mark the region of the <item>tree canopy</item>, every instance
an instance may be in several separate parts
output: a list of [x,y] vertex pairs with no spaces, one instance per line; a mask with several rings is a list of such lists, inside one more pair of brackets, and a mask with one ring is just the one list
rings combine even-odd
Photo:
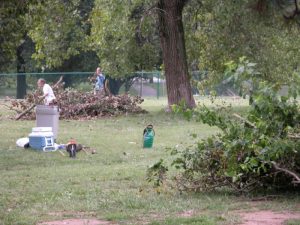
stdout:
[[[147,1],[137,0],[126,1],[114,0],[72,0],[68,1],[58,0],[43,0],[10,1],[6,0],[0,3],[0,71],[13,71],[17,64],[17,48],[22,57],[26,68],[32,70],[71,70],[73,62],[84,70],[91,67],[87,65],[90,60],[93,66],[100,60],[102,68],[113,77],[123,77],[135,71],[142,70],[156,70],[162,68],[169,72],[166,59],[172,60],[170,68],[175,68],[170,76],[169,83],[183,74],[188,74],[187,70],[174,67],[177,61],[175,56],[169,56],[163,54],[182,47],[183,53],[183,65],[187,65],[188,71],[197,70],[206,71],[211,81],[218,82],[223,79],[224,64],[231,60],[236,60],[242,56],[247,57],[250,61],[258,63],[258,69],[266,80],[272,81],[277,80],[285,82],[291,73],[298,72],[299,53],[299,0],[257,0],[226,1],[196,0],[177,0],[169,3],[176,4],[177,10],[175,15],[168,11],[168,0]],[[165,14],[164,23],[171,17],[176,21],[182,21],[183,29],[178,29],[174,34],[182,32],[183,38],[177,36],[177,40],[181,39],[184,45],[165,49],[162,40],[168,32],[163,31],[162,20]],[[181,71],[177,75],[174,71]],[[179,99],[184,97],[178,94]],[[189,75],[184,78],[189,80]]]
[[200,47],[198,52],[199,68],[201,70],[207,70],[211,72],[212,77],[216,76],[222,79],[222,73],[224,70],[224,63],[233,60],[238,60],[239,57],[246,56],[250,61],[258,63],[258,69],[266,80],[280,80],[284,81],[291,73],[298,71],[299,54],[299,25],[295,22],[298,20],[290,20],[283,18],[292,15],[295,9],[294,1],[263,1],[243,0],[236,3],[229,1],[218,1],[218,3],[211,1],[201,1],[202,5],[195,16],[197,18],[193,23],[196,28],[193,36]]
[[130,1],[126,2],[116,0],[112,1],[102,0],[95,0],[95,6],[91,15],[92,30],[90,40],[91,44],[101,60],[101,65],[107,73],[113,76],[124,76],[135,71],[144,70],[154,70],[161,65],[159,42],[156,26],[154,20],[144,15],[145,9],[147,6],[146,2],[142,1]]

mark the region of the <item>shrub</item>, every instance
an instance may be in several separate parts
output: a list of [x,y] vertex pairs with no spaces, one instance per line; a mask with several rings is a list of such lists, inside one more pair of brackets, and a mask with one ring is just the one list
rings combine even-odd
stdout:
[[[298,104],[296,100],[296,89],[291,89],[288,96],[280,96],[277,91],[277,85],[271,85],[264,82],[259,82],[255,89],[251,94],[251,98],[249,111],[243,116],[233,112],[232,108],[218,107],[214,109],[209,108],[204,105],[195,110],[186,110],[184,106],[174,106],[174,112],[183,114],[189,119],[195,120],[209,125],[218,127],[221,132],[204,140],[197,141],[194,145],[181,150],[176,148],[172,149],[172,154],[177,158],[170,164],[181,171],[174,177],[180,190],[192,190],[196,191],[209,190],[224,186],[232,188],[239,192],[245,192],[253,190],[257,188],[293,188],[300,184],[300,138],[300,116]],[[167,168],[161,160],[160,164],[163,168]]]

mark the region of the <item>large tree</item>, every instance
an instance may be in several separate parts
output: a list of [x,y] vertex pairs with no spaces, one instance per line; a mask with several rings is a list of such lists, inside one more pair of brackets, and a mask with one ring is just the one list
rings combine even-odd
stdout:
[[187,106],[191,108],[195,106],[195,102],[192,94],[190,81],[190,77],[188,73],[187,59],[186,52],[185,44],[184,29],[182,19],[182,15],[183,9],[186,4],[189,0],[159,0],[157,4],[158,10],[160,41],[163,53],[163,59],[164,63],[166,80],[168,97],[168,104],[171,105],[181,103],[179,102],[184,101]]
[[[86,1],[82,0],[73,0],[67,1],[59,0],[49,1],[27,0],[23,1],[15,0],[5,0],[0,2],[0,18],[1,22],[0,31],[0,71],[21,73],[17,77],[17,98],[23,98],[26,93],[26,79],[25,72],[30,72],[33,70],[40,71],[45,69],[49,71],[68,64],[64,63],[80,53],[81,57],[77,57],[78,61],[84,59],[90,55],[86,38],[91,30],[88,22],[89,14],[93,6],[93,0]],[[97,57],[92,62],[98,61]],[[31,62],[34,61],[34,66]],[[75,65],[81,64],[79,62]],[[33,58],[33,60],[28,59]]]
[[[88,20],[91,11],[93,7],[94,0],[72,0],[68,1],[60,0],[27,0],[23,1],[15,0],[6,0],[0,2],[0,18],[1,22],[0,31],[0,71],[5,72],[15,72],[22,73],[17,76],[17,98],[22,98],[26,93],[26,77],[24,73],[32,72],[45,71],[49,72],[54,71],[92,71],[99,64],[99,60],[96,54],[89,47],[87,39],[90,33],[91,26]],[[69,84],[73,77],[67,76],[65,82]]]
[[[58,67],[62,65],[64,61],[69,59],[73,56],[78,55],[88,48],[87,35],[89,32],[89,28],[86,29],[88,14],[91,9],[84,10],[86,9],[82,6],[88,6],[92,7],[92,1],[87,1],[82,5],[82,1],[78,0],[63,1],[61,0],[45,0],[29,6],[29,11],[26,18],[26,22],[30,28],[29,35],[35,43],[36,50],[32,57],[37,60],[39,66],[50,69]],[[88,11],[81,14],[83,10]]]
[[143,27],[138,26],[146,6],[142,2],[140,5],[137,1],[129,2],[122,2],[122,4],[117,0],[112,1],[102,0],[96,0],[91,18],[92,28],[92,32],[90,42],[101,60],[101,65],[103,68],[105,73],[115,77],[119,77],[130,76],[133,72],[143,70],[153,70],[161,64],[159,47],[158,49],[159,40],[155,23],[147,18],[143,22]]
[[27,11],[28,7],[28,1],[18,1],[16,0],[8,1],[7,0],[0,3],[0,19],[1,23],[0,30],[0,71],[3,71],[7,69],[13,69],[11,65],[15,66],[14,71],[22,74],[18,74],[17,79],[17,89],[16,98],[23,98],[26,93],[26,78],[24,74],[25,70],[25,61],[23,57],[24,47],[28,38],[25,23],[24,17]]
[[[72,0],[68,1],[58,0],[46,0],[36,4],[30,5],[29,12],[27,16],[27,22],[31,28],[29,34],[35,43],[36,52],[32,56],[36,61],[38,67],[48,72],[54,71],[63,72],[86,71],[92,71],[99,65],[99,59],[93,50],[89,46],[89,42],[88,38],[91,31],[91,25],[88,20],[94,5],[94,0]],[[73,85],[75,76],[64,76],[65,87]],[[80,81],[80,77],[76,77],[76,82]]]
[[195,105],[191,90],[190,79],[188,72],[182,17],[183,7],[189,2],[185,0],[172,0],[147,1],[135,0],[126,2],[116,0],[112,1],[102,0],[96,0],[94,10],[92,16],[92,36],[95,46],[98,50],[99,57],[103,60],[101,63],[104,69],[115,76],[127,74],[136,70],[152,70],[158,67],[161,54],[163,60],[167,84],[168,102],[169,105],[178,104],[184,101],[188,107],[194,107]]

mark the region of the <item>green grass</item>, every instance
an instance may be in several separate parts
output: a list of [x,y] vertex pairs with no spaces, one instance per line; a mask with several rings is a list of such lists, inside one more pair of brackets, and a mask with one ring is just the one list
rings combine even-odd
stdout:
[[293,220],[289,220],[284,223],[284,225],[300,225],[300,220],[298,219],[291,219]]
[[202,216],[204,217],[183,218],[170,218],[163,221],[151,222],[150,225],[213,225],[215,224],[215,220],[211,218]]
[[[35,121],[15,121],[4,119],[9,112],[0,106],[0,126],[1,130],[0,147],[0,224],[26,224],[31,225],[41,221],[80,217],[87,218],[91,217],[126,224],[143,224],[147,222],[154,224],[237,224],[238,218],[232,211],[239,209],[247,210],[252,207],[248,199],[235,196],[229,192],[207,193],[182,193],[167,187],[162,188],[159,193],[145,179],[147,167],[158,160],[170,156],[165,147],[171,147],[177,145],[186,146],[194,141],[188,135],[196,133],[201,139],[217,132],[216,128],[209,127],[199,123],[188,122],[181,118],[165,113],[166,99],[146,99],[142,106],[150,112],[147,114],[86,121],[60,121],[58,143],[65,143],[71,138],[75,138],[78,142],[96,149],[97,154],[87,154],[79,152],[76,159],[65,158],[59,152],[45,153],[16,147],[15,143],[18,138],[27,136],[35,125]],[[300,201],[298,196],[287,196],[282,199],[261,203],[258,207],[278,210],[295,210],[296,206]],[[156,132],[153,149],[142,149],[142,132],[145,126],[149,123],[153,124]],[[190,210],[194,212],[192,218],[181,218],[181,213]],[[246,111],[246,103],[241,100],[239,106],[236,111]],[[208,99],[199,99],[199,101],[208,104]]]

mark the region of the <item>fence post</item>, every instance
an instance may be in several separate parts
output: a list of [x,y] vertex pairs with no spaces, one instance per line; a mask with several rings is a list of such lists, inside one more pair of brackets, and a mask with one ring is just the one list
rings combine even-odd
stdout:
[[[19,73],[18,71],[17,76],[17,83],[16,98],[19,99],[24,99],[24,98],[26,94],[27,85],[26,82],[26,74],[23,72]],[[19,72],[19,67],[18,70]]]
[[159,87],[160,89],[160,71],[157,71],[157,99],[159,99],[160,92]]
[[141,72],[141,82],[140,91],[140,95],[142,98],[143,88],[143,69]]

